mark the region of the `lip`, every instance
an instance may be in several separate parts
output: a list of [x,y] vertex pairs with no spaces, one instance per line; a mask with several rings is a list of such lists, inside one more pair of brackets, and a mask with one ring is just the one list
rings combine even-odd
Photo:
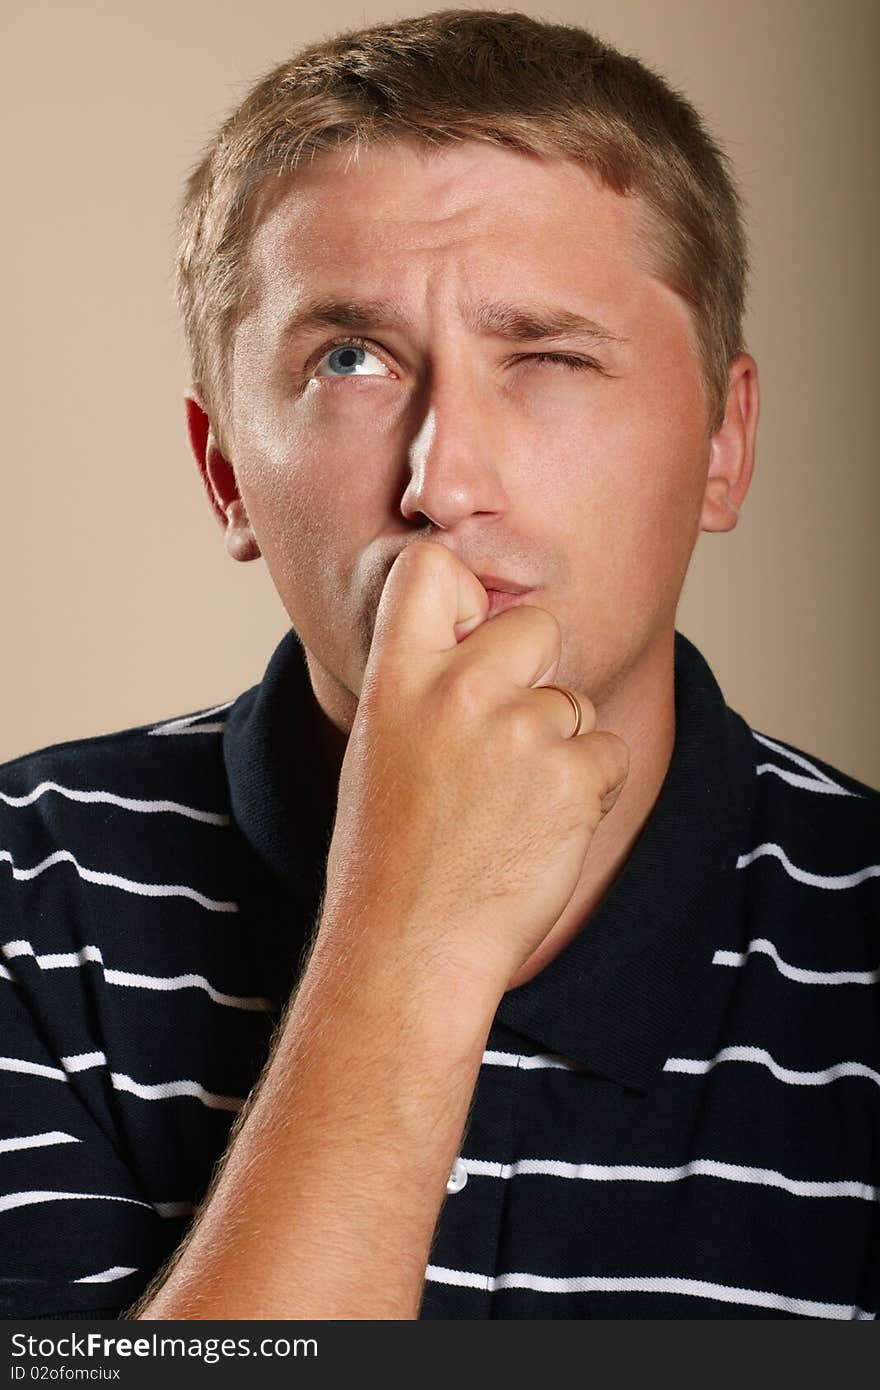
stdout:
[[525,590],[521,592],[513,592],[496,589],[489,587],[487,593],[489,604],[487,617],[491,618],[503,611],[523,603],[526,595],[531,590]]
[[530,591],[530,586],[525,586],[501,577],[487,574],[477,574],[476,576],[485,589],[515,595],[519,595]]

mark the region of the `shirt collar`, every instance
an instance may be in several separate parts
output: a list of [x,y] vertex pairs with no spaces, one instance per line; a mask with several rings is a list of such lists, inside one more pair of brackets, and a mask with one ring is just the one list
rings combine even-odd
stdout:
[[[502,996],[497,1016],[502,1023],[541,1046],[631,1088],[643,1090],[666,1059],[671,1034],[697,989],[700,973],[711,957],[718,913],[728,900],[753,801],[756,766],[753,737],[744,720],[728,707],[706,660],[679,631],[674,632],[675,742],[668,769],[653,809],[618,876],[585,927],[532,980]],[[309,929],[318,911],[335,809],[335,787],[329,787],[316,736],[316,708],[302,644],[291,628],[276,648],[262,681],[233,702],[224,727],[224,750],[233,819],[261,863],[295,901]]]
[[718,938],[720,914],[733,909],[736,862],[744,842],[753,799],[756,768],[753,737],[744,720],[727,706],[708,664],[694,645],[678,632],[674,634],[675,742],[667,772],[651,813],[613,885],[585,926],[536,977],[504,996],[497,1013],[502,1022],[556,1052],[627,1086],[643,1091],[665,1062],[671,1037],[697,990],[702,970],[711,960]]
[[318,743],[316,706],[302,644],[292,627],[277,645],[261,682],[234,701],[224,723],[223,752],[229,786],[232,817],[261,865],[297,903],[300,911],[313,918],[318,909],[335,811],[336,788],[330,785]]

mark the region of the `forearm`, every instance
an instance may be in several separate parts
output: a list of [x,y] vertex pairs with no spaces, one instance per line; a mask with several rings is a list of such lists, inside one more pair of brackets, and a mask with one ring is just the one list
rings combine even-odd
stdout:
[[472,990],[462,1009],[462,989],[364,953],[340,963],[313,955],[266,1070],[225,1157],[218,1178],[171,1270],[136,1316],[149,1319],[351,1319],[410,1319],[418,1317],[426,1264],[448,1177],[461,1140],[494,1007],[490,997],[480,1002]]

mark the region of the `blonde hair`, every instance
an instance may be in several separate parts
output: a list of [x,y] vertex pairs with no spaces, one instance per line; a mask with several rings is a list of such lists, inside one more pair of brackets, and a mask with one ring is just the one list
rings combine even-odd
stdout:
[[646,268],[676,291],[689,306],[710,435],[723,423],[730,361],[742,350],[742,318],[749,269],[741,200],[725,153],[707,132],[691,102],[635,57],[624,55],[580,26],[544,22],[518,12],[448,9],[344,32],[307,46],[259,79],[212,139],[188,179],[179,214],[176,287],[192,368],[222,449],[229,398],[229,363],[234,332],[248,298],[248,252],[266,176],[293,174],[303,158],[343,146],[359,148],[405,138],[431,147],[471,138],[548,157],[567,157],[590,169],[602,185],[639,200],[639,242]]

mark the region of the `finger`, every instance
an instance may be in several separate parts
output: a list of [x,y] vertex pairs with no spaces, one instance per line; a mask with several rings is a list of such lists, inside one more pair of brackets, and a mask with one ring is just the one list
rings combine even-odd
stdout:
[[504,690],[516,685],[523,690],[553,681],[560,659],[562,638],[559,622],[551,612],[536,605],[523,602],[477,627],[460,645],[455,660],[462,667],[477,665],[486,672],[486,678]]
[[488,617],[489,599],[478,578],[446,547],[434,541],[419,541],[408,546],[399,554],[390,570],[380,598],[373,635],[371,654],[393,651],[412,659],[453,650],[458,644],[457,632],[470,632]]
[[572,746],[588,759],[597,776],[595,790],[601,814],[606,815],[615,803],[626,781],[629,769],[629,748],[621,738],[609,731],[596,731],[587,734],[572,741]]
[[[553,733],[564,739],[573,737],[577,721],[577,713],[569,697],[560,688],[543,685],[535,688],[530,697],[533,701],[538,700]],[[577,731],[579,738],[591,732],[595,727],[597,715],[594,705],[584,693],[572,690],[571,694],[577,702],[581,710],[580,726]]]

